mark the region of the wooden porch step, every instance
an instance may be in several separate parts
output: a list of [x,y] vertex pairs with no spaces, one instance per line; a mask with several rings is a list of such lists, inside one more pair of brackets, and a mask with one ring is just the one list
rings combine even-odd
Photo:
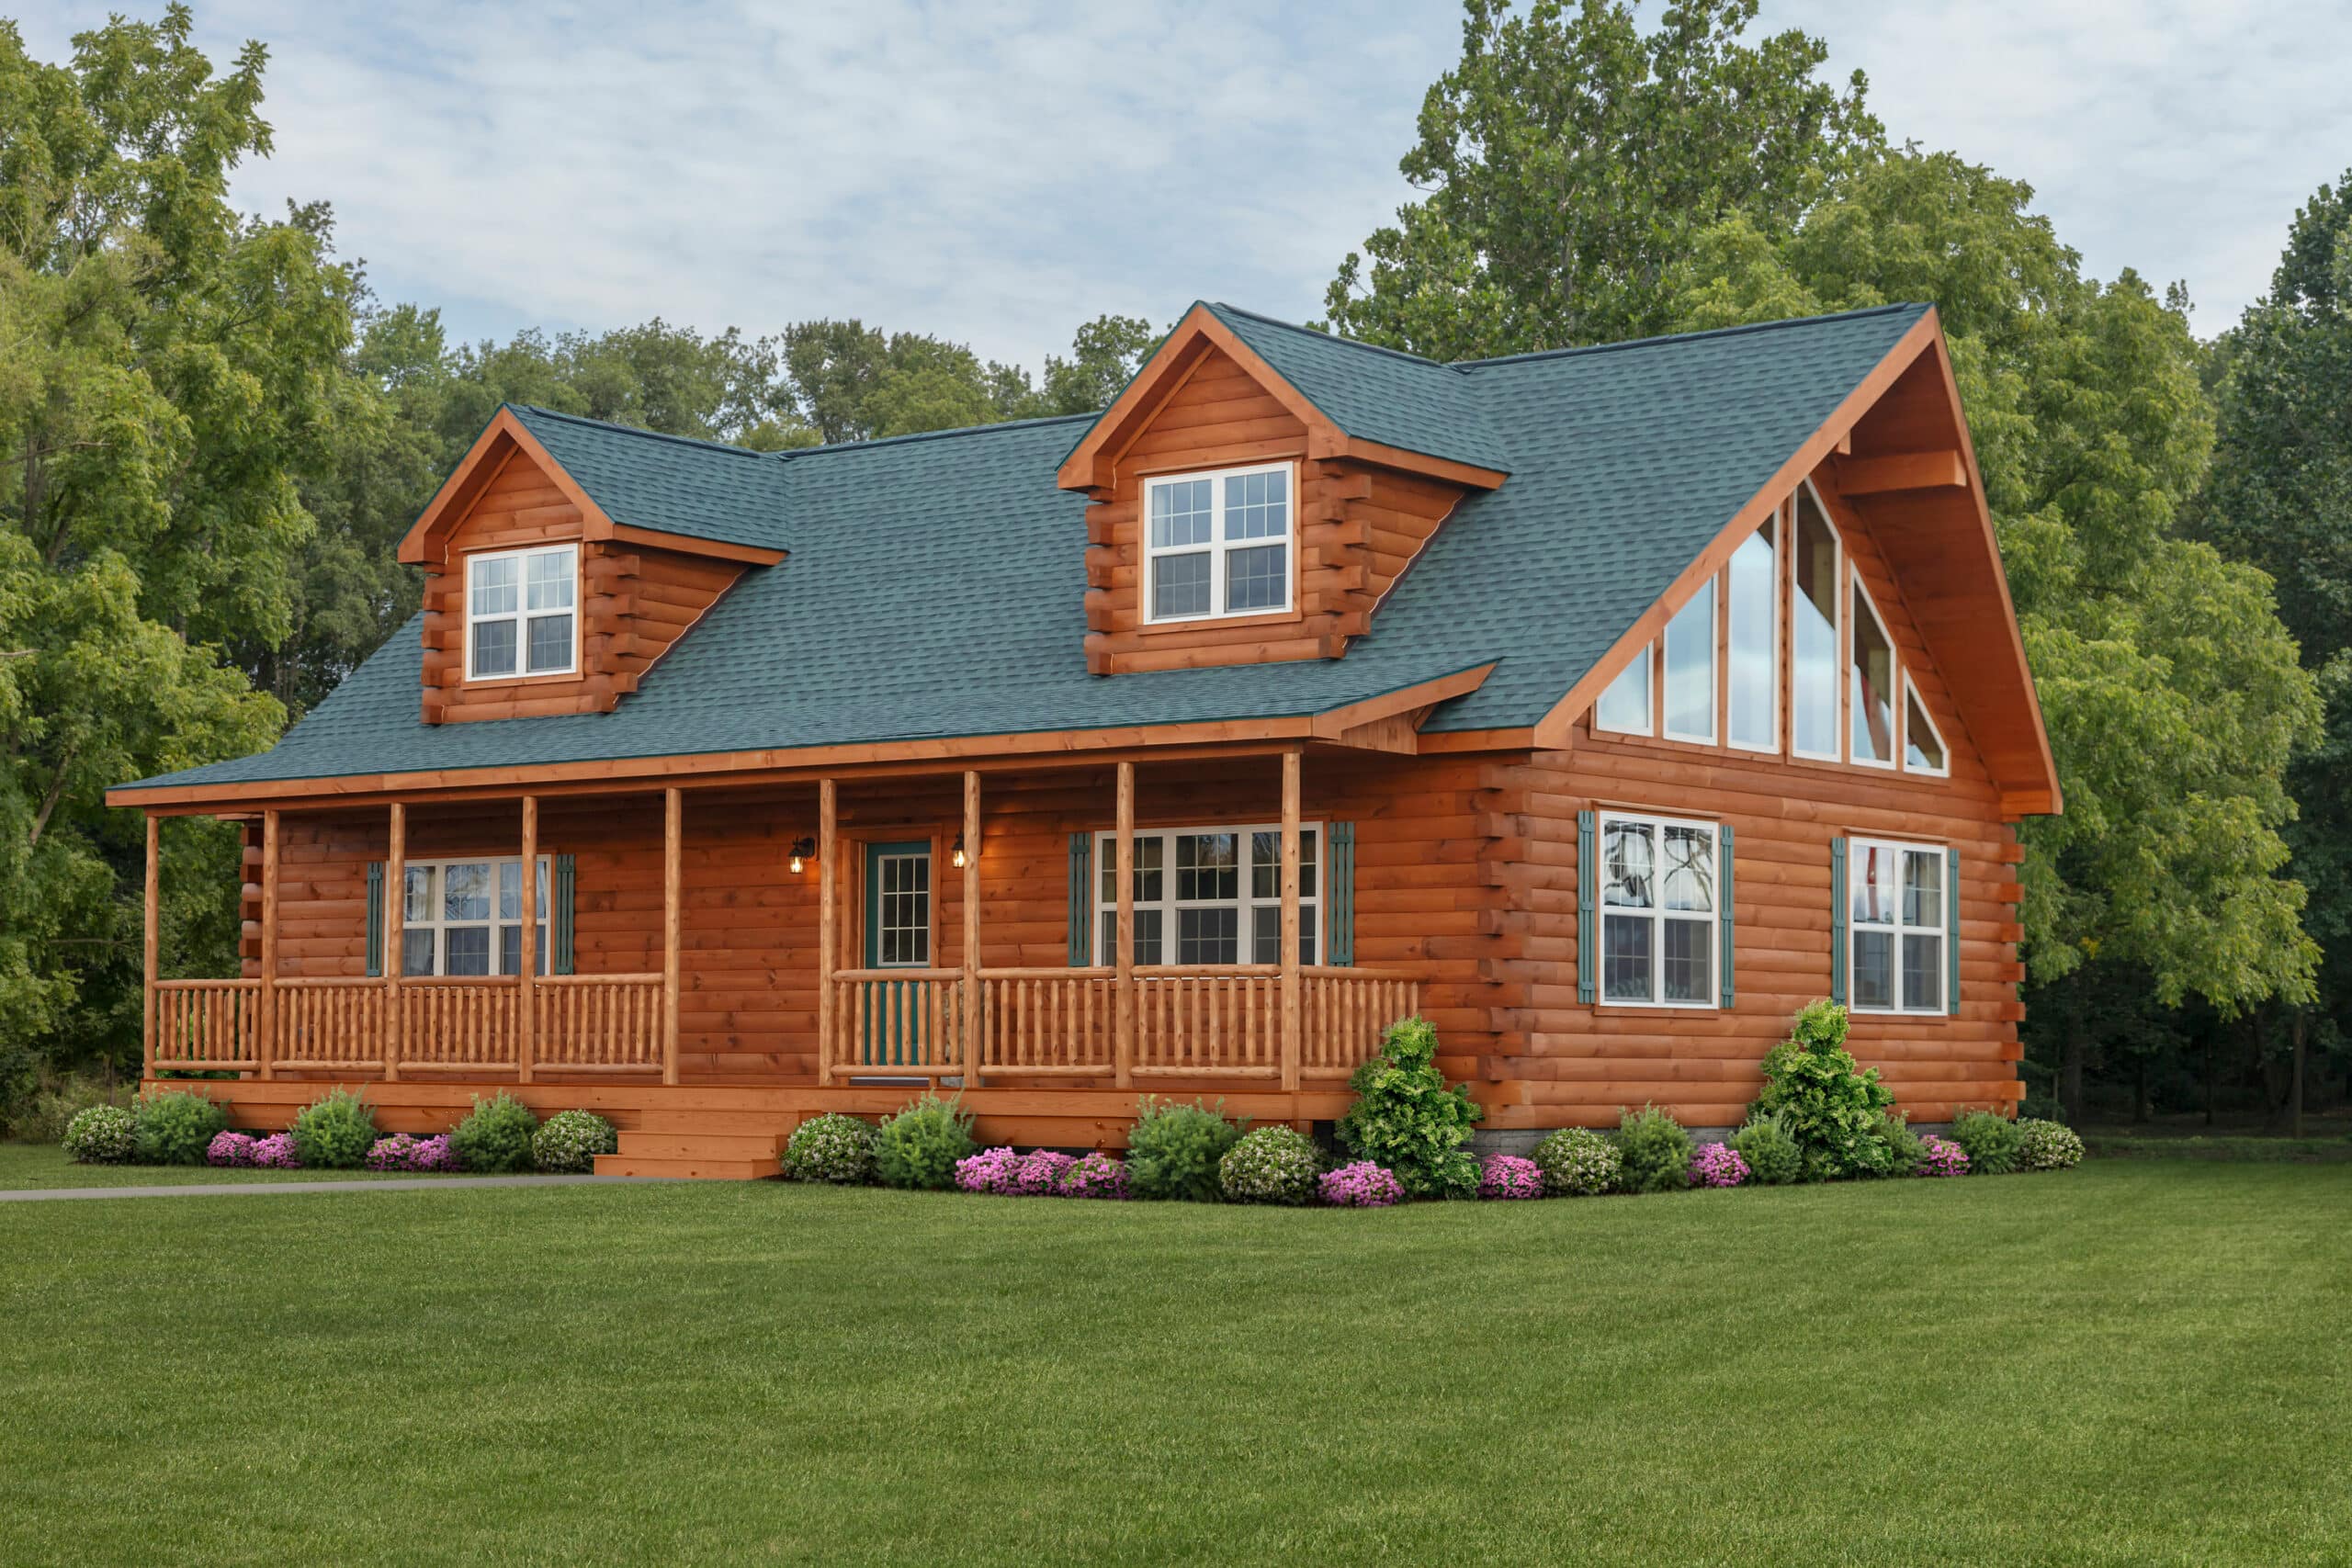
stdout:
[[622,1154],[597,1156],[594,1168],[597,1175],[645,1176],[678,1179],[752,1180],[779,1175],[775,1158],[748,1158],[716,1156],[662,1157]]
[[618,1134],[618,1156],[665,1158],[701,1156],[776,1160],[786,1136],[772,1129],[758,1133],[671,1132],[625,1128]]

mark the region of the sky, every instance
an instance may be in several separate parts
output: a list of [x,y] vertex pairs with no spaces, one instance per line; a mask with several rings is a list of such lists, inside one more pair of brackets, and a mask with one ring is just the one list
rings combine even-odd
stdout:
[[[277,131],[274,155],[241,169],[232,192],[241,208],[276,214],[288,199],[332,201],[343,254],[362,258],[379,297],[438,306],[455,337],[621,326],[650,319],[761,335],[818,315],[938,333],[1034,367],[1082,321],[1110,310],[1168,324],[1195,298],[1221,299],[1295,321],[1316,319],[1336,264],[1414,194],[1397,172],[1426,87],[1459,56],[1459,9],[1442,0],[1337,0],[1290,7],[1173,0],[1071,7],[1013,0],[646,4],[197,0],[198,42],[223,67],[246,38],[270,47],[265,112]],[[1958,152],[2037,187],[2037,204],[2094,273],[2188,282],[2201,335],[2222,331],[2265,288],[2295,208],[2352,164],[2352,1],[1764,0],[1763,28],[1798,27],[1828,41],[1832,74],[1861,69],[1891,137]],[[21,0],[13,10],[34,55],[61,62],[107,6]],[[162,0],[108,0],[135,15],[160,15]]]

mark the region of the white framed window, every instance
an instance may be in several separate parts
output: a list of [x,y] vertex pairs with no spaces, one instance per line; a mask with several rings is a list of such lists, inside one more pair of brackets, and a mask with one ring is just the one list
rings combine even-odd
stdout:
[[[407,862],[404,870],[401,973],[408,976],[519,975],[523,915],[521,859],[482,858]],[[547,974],[547,910],[551,859],[541,855],[537,865],[535,974]]]
[[1292,608],[1293,529],[1295,489],[1293,465],[1285,462],[1239,468],[1146,479],[1144,485],[1146,550],[1145,619],[1151,624],[1282,612]]
[[1645,645],[1608,686],[1595,704],[1593,721],[1596,729],[1639,736],[1653,734],[1652,670],[1656,645]]
[[1841,759],[1839,688],[1843,627],[1838,589],[1842,542],[1809,480],[1799,487],[1795,499],[1792,534],[1791,625],[1791,750],[1798,757],[1834,761]]
[[578,545],[570,544],[471,555],[466,561],[466,672],[469,680],[574,672],[579,665]]
[[[1255,826],[1142,829],[1134,834],[1135,963],[1139,965],[1266,964],[1281,963],[1281,827]],[[1109,964],[1116,961],[1116,833],[1105,832],[1096,835],[1095,964]],[[1318,824],[1302,824],[1300,831],[1300,963],[1315,964],[1319,947]]]
[[1849,840],[1848,860],[1849,967],[1849,1001],[1853,1011],[1881,1013],[1942,1013],[1945,1009],[1946,848],[1904,842],[1857,839]]
[[1667,739],[1710,744],[1715,739],[1716,583],[1711,577],[1669,621],[1664,634],[1664,699],[1661,729]]
[[1905,771],[1926,776],[1949,777],[1949,754],[1940,733],[1921,700],[1915,683],[1906,669],[1903,681],[1904,696],[1903,747]]
[[1896,661],[1894,647],[1883,622],[1858,573],[1852,583],[1852,642],[1849,660],[1849,760],[1858,765],[1892,770],[1897,766],[1896,704]]
[[1727,741],[1732,748],[1762,752],[1779,751],[1779,515],[1776,512],[1738,547],[1725,570],[1727,670]]
[[1715,974],[1719,912],[1717,863],[1720,832],[1713,822],[1607,811],[1599,817],[1601,978],[1600,999],[1603,1004],[1714,1008],[1721,993]]

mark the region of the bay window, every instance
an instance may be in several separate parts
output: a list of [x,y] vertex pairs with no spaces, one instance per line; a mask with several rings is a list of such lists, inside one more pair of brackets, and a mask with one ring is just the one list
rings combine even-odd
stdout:
[[[516,858],[408,862],[404,873],[401,972],[408,976],[519,975],[524,924],[522,862]],[[547,974],[547,906],[550,861],[543,855],[537,867],[535,974]]]
[[[1140,966],[1281,963],[1281,829],[1259,826],[1139,830],[1134,835],[1135,963]],[[1116,961],[1116,834],[1102,832],[1095,840],[1097,964]],[[1317,963],[1319,905],[1317,827],[1302,826],[1300,832],[1300,963]]]
[[1944,983],[1947,910],[1944,883],[1947,857],[1944,848],[1858,839],[1850,842],[1848,865],[1850,957],[1849,1006],[1858,1012],[1942,1012],[1945,1009]]
[[1719,830],[1714,823],[1606,812],[1600,814],[1601,1002],[1617,1004],[1713,1007],[1719,998],[1714,968],[1717,949]]
[[1293,471],[1288,462],[1240,469],[1148,479],[1145,482],[1146,559],[1145,615],[1154,623],[1276,612],[1291,608]]

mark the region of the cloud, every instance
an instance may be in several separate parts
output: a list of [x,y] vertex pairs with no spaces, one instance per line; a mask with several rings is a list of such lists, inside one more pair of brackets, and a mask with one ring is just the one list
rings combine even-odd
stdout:
[[[1459,14],[1444,1],[1356,0],[1291,9],[1222,0],[1063,6],[1025,0],[758,3],[318,6],[278,0],[222,0],[198,6],[200,42],[221,63],[246,37],[266,41],[276,154],[239,173],[240,205],[274,212],[288,199],[333,201],[345,254],[364,256],[380,295],[438,305],[460,336],[503,335],[523,325],[608,327],[650,318],[762,333],[814,315],[845,315],[969,340],[983,355],[1034,364],[1105,310],[1169,321],[1195,297],[1226,298],[1293,319],[1315,316],[1336,263],[1411,194],[1396,172],[1425,89],[1459,51]],[[2352,157],[2352,96],[2341,94],[2340,4],[2287,0],[2251,12],[2209,6],[1771,0],[1764,22],[1826,35],[1838,70],[1864,66],[1888,128],[2024,177],[2093,270],[2189,279],[2210,333],[2263,288],[2293,207]],[[59,60],[88,10],[45,5],[23,17],[28,47]]]

